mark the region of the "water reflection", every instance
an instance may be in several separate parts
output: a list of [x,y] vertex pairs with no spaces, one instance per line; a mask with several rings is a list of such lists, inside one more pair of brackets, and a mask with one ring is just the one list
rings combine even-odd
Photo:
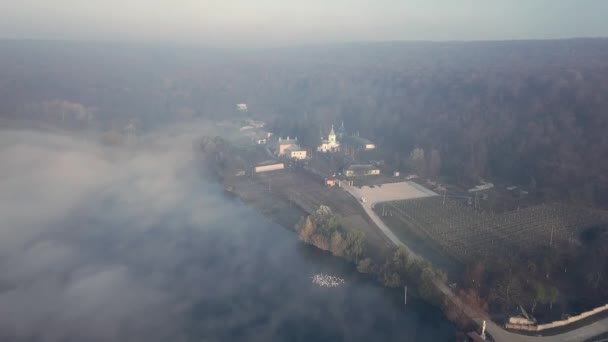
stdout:
[[[229,279],[232,286],[218,288],[212,280],[199,285],[205,289],[206,295],[193,309],[189,330],[191,337],[204,337],[221,340],[340,341],[437,341],[452,340],[454,333],[452,326],[438,310],[413,299],[408,300],[408,305],[404,308],[401,290],[387,290],[368,277],[357,273],[352,265],[323,252],[299,242],[294,234],[266,221],[255,213],[249,211],[248,224],[245,229],[224,230],[220,228],[207,234],[206,240],[201,241],[206,251],[201,264],[206,266],[211,279]],[[317,286],[311,282],[311,276],[319,273],[329,274],[345,279],[344,285],[331,288]],[[231,246],[241,238],[249,243],[239,254],[246,250],[247,257],[243,259],[235,258]],[[210,257],[217,262],[203,260]]]

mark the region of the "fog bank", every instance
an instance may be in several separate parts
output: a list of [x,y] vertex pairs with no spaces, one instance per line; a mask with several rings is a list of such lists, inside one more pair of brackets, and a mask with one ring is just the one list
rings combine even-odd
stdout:
[[215,229],[231,211],[234,218],[246,209],[225,202],[218,186],[203,182],[198,175],[191,142],[205,127],[177,127],[142,137],[137,147],[104,147],[95,140],[31,131],[1,131],[0,136],[0,248],[0,339],[5,340],[33,338],[46,341],[143,340],[178,340],[184,337],[180,323],[189,306],[198,299],[195,291],[191,294],[175,291],[186,289],[193,284],[171,284],[175,279],[171,273],[189,257],[193,257],[199,252],[179,247],[191,235]]

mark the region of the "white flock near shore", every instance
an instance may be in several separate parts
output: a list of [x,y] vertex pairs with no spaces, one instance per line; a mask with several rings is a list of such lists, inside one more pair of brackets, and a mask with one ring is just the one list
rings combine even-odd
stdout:
[[341,278],[334,276],[323,274],[314,274],[316,275],[312,276],[312,280],[313,284],[324,287],[336,287],[341,285],[345,283],[345,280]]

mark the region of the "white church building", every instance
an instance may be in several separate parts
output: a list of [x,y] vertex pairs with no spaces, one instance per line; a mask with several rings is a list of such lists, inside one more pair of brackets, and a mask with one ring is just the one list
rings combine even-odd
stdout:
[[321,143],[317,148],[317,151],[326,153],[327,152],[338,152],[340,148],[340,144],[336,139],[336,133],[335,133],[333,125],[332,126],[330,132],[326,140],[322,138]]

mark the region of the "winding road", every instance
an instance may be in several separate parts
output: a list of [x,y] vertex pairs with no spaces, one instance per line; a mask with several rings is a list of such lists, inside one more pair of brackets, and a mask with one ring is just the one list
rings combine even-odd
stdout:
[[[459,300],[454,294],[449,287],[442,283],[437,283],[438,288],[469,317],[481,326],[483,321],[486,321],[487,330],[497,342],[581,342],[590,340],[608,331],[608,318],[605,318],[579,328],[560,334],[552,336],[530,336],[513,333],[505,330],[500,326],[489,319],[484,313],[478,312]],[[415,253],[393,233],[390,229],[373,210],[374,205],[384,202],[402,199],[408,199],[433,196],[434,193],[421,190],[419,187],[411,186],[419,192],[409,191],[404,192],[400,195],[388,188],[387,195],[381,198],[382,189],[372,192],[371,197],[369,187],[365,190],[342,184],[341,186],[349,193],[355,197],[369,217],[388,239],[396,246],[402,246],[407,249],[411,256],[415,258],[425,258]],[[360,199],[363,197],[367,197],[365,202]],[[405,183],[394,183],[397,184],[407,184]]]

